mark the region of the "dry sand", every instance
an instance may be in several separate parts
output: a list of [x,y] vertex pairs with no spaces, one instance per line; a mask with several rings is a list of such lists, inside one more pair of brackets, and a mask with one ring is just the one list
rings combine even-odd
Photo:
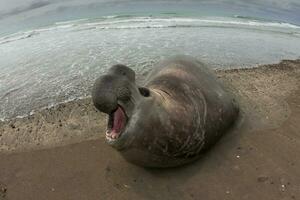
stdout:
[[104,143],[104,136],[106,123],[105,116],[94,110],[90,99],[79,100],[60,105],[47,110],[41,111],[30,117],[0,123],[0,200],[27,199],[90,199],[203,199],[207,200],[236,199],[262,199],[266,200],[289,199],[300,199],[300,68],[300,60],[294,61],[283,61],[279,64],[262,66],[250,69],[238,69],[222,71],[217,71],[218,77],[225,82],[236,96],[242,110],[239,122],[213,148],[198,161],[189,165],[172,169],[144,169],[125,162],[116,151]]

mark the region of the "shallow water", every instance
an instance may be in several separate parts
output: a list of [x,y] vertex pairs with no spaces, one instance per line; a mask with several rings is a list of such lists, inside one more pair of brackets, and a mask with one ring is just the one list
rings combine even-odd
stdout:
[[214,68],[254,67],[258,64],[274,63],[284,59],[292,59],[299,58],[300,46],[300,27],[292,24],[241,18],[207,17],[181,17],[109,16],[96,19],[85,19],[56,23],[51,26],[10,35],[0,38],[0,119],[9,118],[28,114],[33,110],[65,101],[90,95],[90,89],[95,79],[102,74],[112,65],[118,63],[123,63],[134,69],[140,77],[145,74],[160,60],[176,54],[187,54],[209,63]]

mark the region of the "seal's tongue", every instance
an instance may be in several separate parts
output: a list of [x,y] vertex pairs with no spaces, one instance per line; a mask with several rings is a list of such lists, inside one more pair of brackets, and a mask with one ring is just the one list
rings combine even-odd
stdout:
[[124,112],[121,107],[118,107],[116,111],[113,114],[113,122],[112,127],[110,133],[110,137],[114,139],[118,137],[119,137],[121,131],[124,127],[125,125],[126,117]]

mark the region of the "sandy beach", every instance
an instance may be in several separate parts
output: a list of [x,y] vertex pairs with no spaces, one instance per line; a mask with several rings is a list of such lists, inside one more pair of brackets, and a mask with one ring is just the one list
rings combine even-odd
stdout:
[[269,200],[286,199],[300,199],[300,131],[300,60],[285,60],[277,64],[260,66],[256,68],[242,69],[218,70],[216,72],[220,80],[224,82],[236,97],[241,109],[241,114],[239,120],[231,130],[208,152],[196,162],[179,168],[167,169],[144,169],[126,162],[115,150],[104,143],[106,120],[105,115],[95,111],[90,98],[70,102],[37,112],[33,115],[20,119],[15,119],[5,122],[0,122],[0,200],[27,199],[125,199],[198,199],[214,200],[227,199],[260,199]]

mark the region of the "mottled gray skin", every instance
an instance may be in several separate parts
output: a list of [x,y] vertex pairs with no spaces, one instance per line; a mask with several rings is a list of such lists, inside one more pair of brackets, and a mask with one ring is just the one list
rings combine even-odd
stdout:
[[134,73],[131,69],[121,65],[113,66],[107,75],[101,76],[95,83],[92,96],[96,108],[103,112],[109,113],[116,109],[118,105],[123,107],[128,118],[126,127],[119,138],[114,141],[108,141],[110,145],[119,150],[126,160],[135,164],[148,167],[173,167],[188,163],[200,157],[201,153],[210,147],[221,137],[237,118],[239,110],[232,96],[224,89],[222,85],[217,79],[214,73],[209,70],[206,65],[188,56],[176,56],[161,63],[151,71],[142,88],[136,85]]

